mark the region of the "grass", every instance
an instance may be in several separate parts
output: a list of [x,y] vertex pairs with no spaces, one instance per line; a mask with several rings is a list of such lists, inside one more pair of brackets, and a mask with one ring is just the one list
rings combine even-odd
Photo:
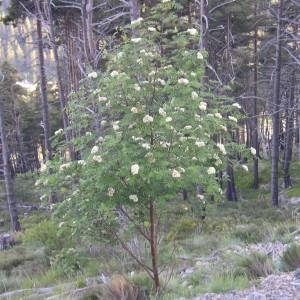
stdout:
[[300,268],[300,246],[297,244],[291,244],[286,250],[283,254],[282,258],[281,259],[281,266],[284,272],[285,270],[286,272],[295,270],[298,268]]
[[[182,200],[178,199],[168,207],[166,226],[167,230],[162,234],[160,263],[165,264],[169,267],[162,273],[161,279],[164,290],[157,300],[173,300],[181,297],[190,298],[206,292],[220,293],[247,288],[255,278],[267,275],[276,272],[276,264],[272,262],[270,258],[260,253],[254,253],[241,257],[235,256],[235,251],[252,244],[272,242],[292,243],[299,225],[299,221],[296,217],[292,207],[284,207],[280,209],[274,209],[270,204],[270,195],[267,187],[270,175],[270,162],[260,163],[260,183],[265,186],[258,190],[253,190],[251,174],[237,168],[236,179],[240,201],[236,203],[224,201],[218,203],[208,202],[203,229],[200,234],[194,231],[200,221],[195,217],[196,212],[192,214],[180,208],[183,204]],[[110,275],[123,274],[127,282],[120,280],[112,288],[117,293],[123,288],[138,287],[145,291],[151,291],[153,287],[151,279],[118,247],[110,248],[104,245],[96,244],[98,248],[96,255],[89,255],[88,250],[89,242],[73,243],[64,237],[70,236],[67,231],[57,239],[57,224],[53,224],[45,214],[35,213],[23,220],[22,224],[25,229],[25,233],[20,235],[23,244],[5,252],[0,252],[0,291],[22,288],[28,288],[52,286],[68,286],[68,289],[84,288],[86,284],[85,278],[99,276],[102,272]],[[50,266],[44,250],[55,255],[63,248],[69,248],[74,247],[86,256],[79,273],[74,274],[68,277],[58,270]],[[299,249],[292,245],[284,254],[281,260],[281,268],[288,271],[300,266]],[[66,295],[61,299],[111,299],[101,287],[96,286],[79,295],[73,297]],[[289,191],[289,197],[300,196],[300,186],[294,185]],[[297,170],[299,163],[292,166],[291,174],[295,182],[299,181]],[[180,270],[194,267],[194,272],[186,277],[181,276]],[[149,252],[140,245],[139,250],[142,256]],[[148,256],[144,262],[151,264]],[[135,275],[128,276],[133,270]]]
[[238,260],[237,265],[237,273],[240,273],[245,274],[250,278],[254,278],[265,277],[273,273],[274,271],[274,266],[272,261],[269,257],[264,254],[256,252],[252,252],[249,256],[242,257]]
[[287,195],[289,198],[296,197],[300,197],[300,187],[292,187],[292,189],[291,187],[287,193]]

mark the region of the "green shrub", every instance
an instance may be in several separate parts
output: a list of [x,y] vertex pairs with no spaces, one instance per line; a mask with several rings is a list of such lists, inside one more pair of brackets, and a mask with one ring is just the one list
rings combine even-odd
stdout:
[[293,245],[289,246],[283,254],[282,258],[281,259],[281,266],[284,271],[292,271],[300,267],[300,246],[296,244],[291,244]]
[[199,220],[198,220],[191,218],[185,217],[183,218],[177,222],[175,224],[170,230],[167,236],[167,240],[171,241],[175,240],[184,239],[188,235],[195,231],[195,230],[199,224]]
[[61,273],[67,276],[71,276],[77,273],[81,270],[82,270],[82,266],[84,259],[81,253],[79,253],[76,249],[72,248],[68,248],[66,249],[62,249],[52,260],[51,264],[53,268],[58,270]]
[[238,268],[237,273],[243,274],[242,273],[246,274],[249,278],[253,278],[264,277],[274,272],[274,268],[273,263],[270,258],[266,255],[261,253],[255,252],[253,252],[248,256],[241,258],[238,262]]
[[26,230],[24,235],[23,240],[26,245],[35,246],[39,246],[45,247],[46,251],[50,254],[54,251],[59,250],[67,246],[71,245],[71,241],[70,237],[71,235],[66,232],[63,234],[57,235],[60,229],[57,223],[56,223],[51,220],[46,220],[41,222]]
[[254,224],[249,224],[251,225],[245,225],[237,226],[235,230],[233,231],[232,236],[235,238],[237,238],[246,243],[257,243],[262,241],[263,239],[263,234],[260,228]]

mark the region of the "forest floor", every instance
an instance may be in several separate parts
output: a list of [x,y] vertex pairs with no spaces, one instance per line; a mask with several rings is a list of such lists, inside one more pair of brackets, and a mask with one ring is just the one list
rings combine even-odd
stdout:
[[[179,199],[171,203],[173,218],[169,216],[168,231],[162,234],[162,242],[160,248],[160,264],[165,267],[161,275],[163,289],[160,296],[150,298],[160,300],[214,300],[218,299],[231,300],[245,299],[250,300],[279,300],[300,299],[300,207],[300,182],[299,163],[292,164],[291,172],[294,184],[292,188],[280,191],[280,208],[273,208],[270,204],[270,164],[263,163],[260,170],[260,189],[255,191],[251,187],[252,183],[251,174],[240,170],[236,171],[236,182],[239,193],[239,201],[235,203],[225,201],[208,205],[204,224],[200,229],[195,227],[196,216],[186,211],[189,204]],[[18,242],[12,249],[0,252],[0,299],[108,299],[120,299],[112,297],[113,288],[143,291],[138,298],[123,298],[129,300],[147,300],[146,291],[151,291],[152,283],[146,273],[142,270],[117,246],[112,247],[104,246],[98,243],[88,244],[82,242],[65,254],[60,248],[63,239],[56,240],[56,227],[51,223],[45,211],[38,210],[26,214],[21,222],[25,231],[15,237]],[[143,257],[147,257],[148,251],[141,241],[133,238],[130,245]],[[63,263],[61,270],[54,267],[54,263],[58,260]],[[79,259],[75,261],[78,270],[74,273],[74,257]]]

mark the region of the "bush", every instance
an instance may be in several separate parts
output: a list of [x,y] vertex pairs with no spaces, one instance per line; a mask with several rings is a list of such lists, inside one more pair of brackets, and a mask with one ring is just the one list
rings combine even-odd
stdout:
[[26,230],[23,239],[24,243],[31,246],[40,246],[45,247],[46,251],[50,254],[55,251],[59,250],[63,248],[71,245],[70,234],[65,233],[60,235],[57,234],[60,229],[57,224],[50,220],[46,220],[41,222]]
[[281,265],[283,270],[287,272],[288,271],[292,271],[300,267],[300,246],[296,244],[292,244],[283,254],[282,258],[281,259]]
[[53,259],[51,263],[52,267],[57,270],[61,273],[67,276],[71,276],[79,272],[82,268],[83,259],[81,254],[73,248],[70,248],[66,249],[62,249]]
[[274,272],[274,268],[273,263],[270,258],[266,255],[261,253],[255,252],[254,252],[249,255],[250,256],[244,257],[239,261],[238,262],[238,272],[246,274],[248,277],[253,278],[264,277]]
[[197,227],[199,224],[199,220],[197,220],[190,218],[184,217],[186,218],[182,218],[179,222],[176,222],[174,226],[170,230],[167,236],[167,240],[172,241],[181,239],[185,239],[187,235],[189,235],[194,232]]

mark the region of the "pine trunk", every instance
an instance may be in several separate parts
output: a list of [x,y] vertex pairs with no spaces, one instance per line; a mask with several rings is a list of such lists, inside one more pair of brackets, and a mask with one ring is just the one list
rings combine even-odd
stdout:
[[[254,189],[258,189],[259,185],[258,162],[259,153],[258,136],[258,129],[257,108],[257,104],[258,88],[257,83],[258,85],[258,66],[257,51],[257,47],[258,29],[256,24],[255,28],[254,43],[254,91],[253,108],[252,123],[253,121],[252,130],[252,147],[256,149],[256,156],[254,157],[253,166],[253,187]],[[257,0],[255,0],[255,6],[254,10],[255,20],[256,22],[257,12]]]
[[280,106],[280,95],[281,73],[281,40],[282,24],[283,0],[280,0],[278,4],[277,15],[277,32],[276,41],[275,74],[274,86],[273,97],[273,108],[272,125],[273,129],[272,146],[272,153],[271,157],[272,161],[271,182],[271,198],[273,206],[279,206],[279,200],[278,193],[279,195],[278,178],[278,171],[279,149],[280,121],[280,116],[279,112]]
[[72,143],[72,133],[69,128],[69,121],[66,110],[67,99],[66,94],[65,88],[63,83],[63,79],[61,67],[59,59],[58,50],[58,48],[55,40],[55,36],[54,23],[52,13],[51,4],[50,0],[48,0],[48,13],[50,34],[51,44],[53,51],[56,70],[57,80],[59,93],[59,97],[60,107],[62,118],[65,136],[68,147],[70,158],[73,159],[75,155]]
[[294,110],[295,86],[295,70],[293,67],[293,69],[290,76],[291,77],[290,84],[290,93],[287,106],[286,113],[286,120],[285,129],[286,127],[284,146],[284,161],[283,165],[284,175],[284,187],[287,188],[291,186],[292,185],[290,176],[289,172],[290,164],[292,157],[293,138],[294,122]]
[[3,168],[5,188],[6,194],[7,203],[10,216],[11,226],[11,230],[14,231],[20,231],[21,229],[20,223],[19,221],[17,209],[17,205],[13,192],[13,182],[11,174],[9,159],[8,147],[5,130],[4,125],[3,115],[4,115],[3,109],[3,105],[1,103],[0,106],[0,130],[2,149]]
[[41,103],[43,123],[44,137],[44,146],[46,158],[45,156],[44,158],[46,161],[52,158],[52,150],[50,140],[51,133],[50,132],[49,111],[47,91],[47,82],[45,68],[44,53],[43,49],[42,30],[41,17],[39,13],[37,13],[37,18],[36,23],[37,33],[38,55],[39,63],[40,81]]

